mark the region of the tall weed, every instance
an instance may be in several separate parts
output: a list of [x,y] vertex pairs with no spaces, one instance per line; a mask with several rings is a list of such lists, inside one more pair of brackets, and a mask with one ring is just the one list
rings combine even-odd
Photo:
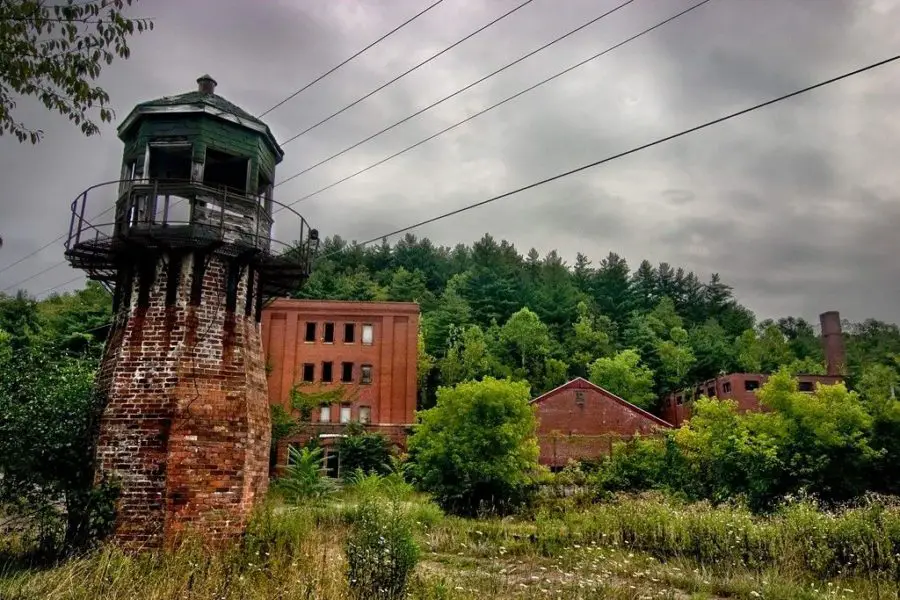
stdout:
[[353,526],[345,546],[349,586],[357,599],[393,600],[405,597],[410,577],[418,561],[419,549],[414,539],[410,521],[397,502],[383,504],[368,498],[359,505],[353,515]]
[[456,551],[462,543],[481,556],[489,556],[502,546],[504,554],[556,556],[572,546],[589,544],[644,552],[660,559],[686,559],[704,565],[757,569],[777,567],[820,577],[868,576],[875,574],[892,578],[900,578],[900,509],[875,503],[833,512],[825,511],[807,499],[786,504],[770,516],[755,515],[744,507],[703,503],[686,504],[658,495],[620,496],[610,502],[562,510],[558,507],[538,509],[525,520],[486,519],[475,521],[452,518],[428,534],[429,546],[436,551]]

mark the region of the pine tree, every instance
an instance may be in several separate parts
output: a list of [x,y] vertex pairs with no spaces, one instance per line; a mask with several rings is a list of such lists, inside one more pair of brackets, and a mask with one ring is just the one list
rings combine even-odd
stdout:
[[614,321],[624,323],[629,313],[635,306],[635,296],[630,277],[630,271],[626,260],[614,252],[610,252],[603,260],[591,279],[590,286],[591,294],[601,314],[605,315]]
[[576,316],[576,308],[580,299],[580,295],[572,276],[562,260],[555,251],[551,251],[545,258],[540,268],[539,275],[530,305],[540,318],[542,322],[549,326],[557,339],[561,339],[571,326]]
[[657,291],[658,287],[657,282],[657,274],[656,270],[649,261],[644,260],[632,276],[633,287],[637,309],[650,310],[658,302]]

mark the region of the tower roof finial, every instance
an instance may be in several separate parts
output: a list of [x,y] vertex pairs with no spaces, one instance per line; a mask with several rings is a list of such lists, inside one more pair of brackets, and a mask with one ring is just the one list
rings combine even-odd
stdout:
[[198,87],[198,91],[204,94],[214,94],[217,83],[209,74],[205,74],[197,79]]

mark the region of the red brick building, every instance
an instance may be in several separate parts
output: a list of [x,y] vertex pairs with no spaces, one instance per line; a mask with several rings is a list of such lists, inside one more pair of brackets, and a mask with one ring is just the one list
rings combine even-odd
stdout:
[[597,458],[610,452],[613,442],[628,439],[635,436],[652,434],[660,428],[671,428],[668,423],[587,380],[579,377],[532,400],[538,420],[538,440],[540,448],[540,463],[555,468],[564,467],[570,459],[577,460]]
[[[665,399],[662,411],[663,419],[678,427],[686,420],[690,418],[692,400],[703,396],[734,400],[741,412],[763,410],[756,392],[768,379],[769,375],[760,373],[730,373],[698,384],[692,388],[674,393]],[[820,314],[821,336],[826,362],[827,375],[797,374],[799,392],[814,392],[817,384],[832,385],[841,381],[845,362],[845,353],[839,313],[835,311]]]
[[[667,398],[663,408],[663,418],[668,422],[679,427],[684,421],[690,418],[692,401],[702,396],[733,400],[737,402],[737,407],[739,412],[758,411],[763,409],[756,394],[757,390],[768,381],[769,375],[757,373],[731,373],[706,381],[688,390],[683,390],[673,394]],[[814,392],[816,383],[828,385],[834,384],[842,380],[841,376],[800,374],[796,376],[799,384],[799,392]]]
[[285,464],[288,445],[302,445],[315,436],[327,449],[351,421],[365,423],[368,429],[384,433],[400,446],[405,443],[406,431],[414,421],[417,391],[417,343],[419,308],[415,303],[393,302],[359,302],[277,299],[262,312],[263,350],[267,361],[269,398],[271,404],[280,404],[292,412],[291,391],[296,386],[299,391],[346,390],[341,399],[332,404],[316,407],[311,416],[311,422],[304,425],[299,433],[279,444],[277,461],[279,465]]

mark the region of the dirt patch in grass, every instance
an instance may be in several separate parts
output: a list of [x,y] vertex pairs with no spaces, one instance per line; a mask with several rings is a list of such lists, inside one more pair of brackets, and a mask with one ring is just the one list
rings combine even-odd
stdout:
[[430,553],[423,557],[419,573],[425,580],[434,577],[447,581],[456,581],[463,591],[499,593],[498,597],[528,597],[536,593],[549,597],[582,598],[662,598],[674,600],[690,600],[698,598],[725,598],[713,595],[697,595],[692,591],[680,589],[656,577],[646,567],[646,560],[640,563],[623,556],[597,556],[584,560],[568,554],[555,558],[534,557],[520,558],[497,557],[493,558],[476,558],[464,554]]

